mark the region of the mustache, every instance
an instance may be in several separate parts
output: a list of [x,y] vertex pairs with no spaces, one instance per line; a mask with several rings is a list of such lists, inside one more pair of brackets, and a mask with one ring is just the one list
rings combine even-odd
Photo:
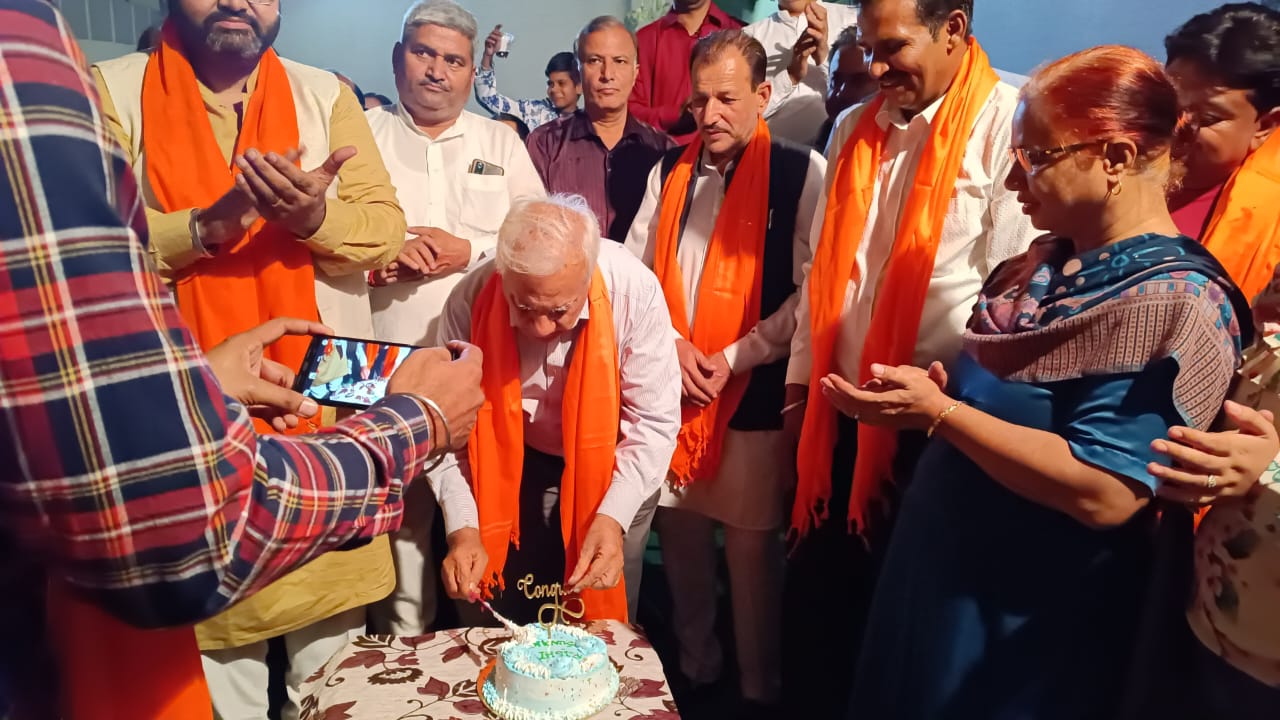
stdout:
[[429,79],[421,79],[417,84],[422,87],[427,87],[429,86],[438,88],[445,91],[451,90],[448,83],[443,81],[437,81]]
[[263,29],[256,19],[250,14],[246,12],[242,13],[232,13],[221,10],[217,10],[204,20],[204,28],[207,33],[218,32],[236,32],[213,27],[219,22],[229,20],[243,22],[249,25],[255,34],[261,38],[263,35]]

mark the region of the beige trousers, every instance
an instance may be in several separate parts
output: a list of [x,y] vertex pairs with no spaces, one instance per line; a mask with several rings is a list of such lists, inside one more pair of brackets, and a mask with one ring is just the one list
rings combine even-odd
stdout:
[[[216,720],[268,720],[268,698],[269,672],[267,663],[268,641],[261,641],[247,646],[202,652],[202,661]],[[366,608],[360,606],[284,635],[289,665],[286,676],[288,701],[282,712],[282,720],[299,720],[301,702],[300,687],[305,679],[319,669],[335,654],[344,648],[350,640],[364,633]]]

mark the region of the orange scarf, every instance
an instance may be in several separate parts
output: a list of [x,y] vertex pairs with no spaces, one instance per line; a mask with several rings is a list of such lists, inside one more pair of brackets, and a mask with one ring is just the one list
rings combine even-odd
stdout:
[[[481,538],[488,557],[483,591],[490,597],[494,583],[503,588],[502,574],[510,544],[519,544],[519,500],[524,454],[522,395],[519,354],[500,275],[495,273],[482,289],[473,306],[472,341],[486,352],[481,385],[486,396],[468,446],[474,496],[478,507]],[[565,467],[560,486],[561,522],[568,572],[576,565],[583,540],[612,481],[620,416],[620,377],[612,307],[601,273],[595,270],[588,295],[589,317],[575,344],[566,379],[562,408]],[[601,619],[627,620],[627,603],[623,581],[607,591],[583,591],[584,620]]]
[[[211,348],[229,336],[250,329],[274,317],[287,316],[319,321],[315,295],[315,277],[311,251],[288,231],[259,219],[238,241],[229,242],[215,257],[195,262],[177,279],[175,290],[180,311],[202,348]],[[145,72],[142,95],[143,131],[147,177],[162,210],[168,212],[207,207],[233,187],[235,170],[224,158],[211,128],[194,70],[181,50],[175,25],[169,20],[163,28],[161,45],[153,52]],[[274,50],[267,50],[259,63],[257,83],[243,110],[243,122],[232,156],[241,155],[250,148],[282,154],[299,146],[300,136],[291,86],[285,70]],[[266,356],[291,368],[299,368],[310,341],[307,337],[286,337],[266,349]],[[314,431],[309,423],[302,423],[299,432]],[[268,424],[257,424],[259,432],[270,432]]]
[[1273,133],[1269,139],[1248,157],[1225,185],[1216,203],[1214,211],[1202,235],[1202,244],[1217,257],[1246,296],[1251,299],[1266,288],[1280,259],[1280,133]]
[[[808,390],[808,404],[798,452],[798,485],[792,520],[793,529],[802,536],[828,517],[831,488],[832,455],[836,440],[836,411],[822,395],[820,380],[834,370],[834,356],[849,279],[856,278],[856,253],[864,233],[887,133],[874,121],[884,102],[880,95],[868,105],[837,161],[823,227],[810,275],[810,302],[813,363]],[[921,157],[910,192],[901,209],[898,234],[882,279],[860,363],[858,384],[869,380],[872,362],[893,366],[912,363],[920,322],[945,216],[976,119],[998,81],[981,46],[971,37],[967,54],[932,124],[932,132]],[[871,506],[880,501],[896,449],[896,432],[860,423],[857,455],[849,508],[849,522],[862,533],[867,533]]]
[[[765,235],[768,221],[768,192],[771,137],[766,123],[759,120],[754,138],[745,149],[726,194],[708,246],[698,293],[692,332],[689,327],[683,276],[677,257],[682,218],[694,168],[701,156],[702,142],[699,136],[685,149],[663,187],[653,269],[659,279],[677,332],[707,356],[719,352],[748,333],[759,320]],[[704,409],[687,403],[682,408],[683,422],[670,468],[676,485],[714,477],[718,469],[725,431],[747,387],[750,375],[732,376],[719,397]]]
[[78,597],[62,581],[54,580],[49,583],[48,607],[51,635],[59,663],[62,717],[67,720],[212,720],[212,708],[194,632],[190,629],[141,630],[125,624]]

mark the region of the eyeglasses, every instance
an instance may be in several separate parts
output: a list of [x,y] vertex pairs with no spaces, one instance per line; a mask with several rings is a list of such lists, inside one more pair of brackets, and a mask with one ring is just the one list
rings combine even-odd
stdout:
[[1097,145],[1104,145],[1109,141],[1103,140],[1094,140],[1052,148],[1042,149],[1034,149],[1022,147],[1011,147],[1009,151],[1010,155],[1026,173],[1031,173],[1060,158],[1077,151]]

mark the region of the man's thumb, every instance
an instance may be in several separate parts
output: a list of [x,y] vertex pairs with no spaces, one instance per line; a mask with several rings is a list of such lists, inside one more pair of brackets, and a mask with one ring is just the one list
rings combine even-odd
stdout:
[[274,384],[260,378],[254,378],[241,399],[245,405],[266,407],[284,414],[293,414],[303,418],[310,418],[319,414],[319,405],[314,401],[291,389]]
[[319,169],[319,172],[325,180],[331,181],[336,178],[342,166],[348,161],[358,154],[358,150],[353,146],[345,146],[333,152],[325,161]]

